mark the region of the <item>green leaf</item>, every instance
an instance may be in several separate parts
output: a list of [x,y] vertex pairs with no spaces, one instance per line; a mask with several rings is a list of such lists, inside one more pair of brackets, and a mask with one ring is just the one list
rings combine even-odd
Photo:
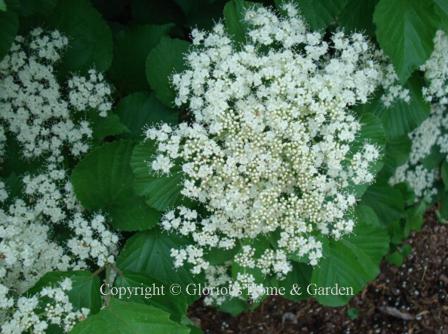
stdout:
[[215,265],[221,265],[228,261],[231,261],[239,250],[241,249],[238,245],[233,248],[229,250],[225,250],[221,248],[211,248],[204,256],[204,257],[210,264]]
[[223,11],[225,26],[228,32],[233,38],[237,43],[243,43],[245,40],[245,34],[246,28],[244,20],[245,1],[241,0],[232,0],[228,1],[224,7]]
[[372,113],[362,113],[359,120],[361,124],[361,128],[359,133],[357,137],[353,143],[352,149],[357,150],[361,149],[366,141],[373,144],[380,146],[384,146],[386,141],[384,129],[379,119]]
[[442,219],[442,222],[447,223],[443,221],[445,221],[448,220],[448,191],[446,191],[440,190],[438,193],[438,203],[439,205],[437,213],[439,218]]
[[156,47],[151,50],[146,60],[146,77],[152,89],[154,90],[157,97],[162,103],[171,108],[174,104],[175,93],[171,85],[171,76],[176,72],[181,72],[184,68],[184,63],[183,58],[189,47],[189,43],[183,40],[167,38],[162,38]]
[[124,199],[118,204],[109,208],[112,218],[111,225],[120,230],[125,231],[140,231],[150,229],[157,225],[160,221],[161,213],[149,207],[145,202],[143,198],[135,196],[131,196],[125,199]]
[[175,0],[175,1],[185,14],[186,18],[186,25],[190,27],[196,27],[202,30],[209,30],[213,27],[214,23],[220,20],[223,12],[223,8],[225,4],[224,0],[215,1],[205,0]]
[[411,147],[411,142],[408,136],[402,136],[389,140],[386,147],[386,153],[384,161],[385,166],[384,167],[384,171],[388,173],[388,176],[390,176],[394,173],[396,168],[404,163],[408,160]]
[[409,244],[403,244],[400,251],[403,256],[406,257],[412,252],[412,246]]
[[372,208],[375,212],[382,223],[387,226],[401,219],[404,213],[404,201],[401,192],[397,189],[390,186],[386,182],[380,183],[379,182],[369,187],[364,195],[362,203]]
[[445,159],[442,164],[441,169],[441,175],[443,182],[445,190],[448,191],[448,163],[446,159]]
[[145,92],[137,92],[123,98],[118,105],[116,110],[121,120],[130,130],[133,137],[143,139],[145,127],[153,125],[160,122],[173,124],[177,123],[178,113],[169,109],[159,102],[153,94],[149,94]]
[[374,16],[374,22],[377,27],[376,33],[378,42],[386,54],[390,57],[400,79],[403,83],[411,76],[412,72],[425,62],[429,57],[433,49],[433,40],[437,27],[437,17],[434,12],[432,1],[410,0],[380,0],[375,9]]
[[103,16],[107,21],[115,21],[120,19],[125,11],[127,11],[128,7],[128,2],[121,0],[93,0],[92,2],[95,7]]
[[386,260],[391,264],[398,267],[402,265],[404,258],[402,254],[400,252],[396,251],[386,256]]
[[65,0],[59,2],[50,19],[51,26],[66,34],[69,39],[69,46],[65,52],[62,62],[62,66],[65,71],[76,71],[85,72],[90,69],[94,68],[102,72],[106,71],[110,66],[112,61],[112,34],[107,24],[95,8],[94,9],[88,0]]
[[131,10],[133,21],[140,23],[161,24],[174,22],[177,23],[183,23],[183,18],[181,9],[171,0],[158,1],[138,0],[131,0]]
[[435,11],[438,16],[439,20],[439,27],[445,30],[446,33],[448,33],[448,1],[446,0],[433,0],[435,7]]
[[96,122],[93,123],[93,138],[97,141],[101,141],[107,137],[111,136],[115,136],[125,134],[130,132],[128,128],[122,123],[121,123],[120,119],[117,114],[110,113],[107,117],[103,118],[99,118]]
[[145,76],[145,65],[146,59],[149,53],[159,42],[162,36],[167,36],[174,24],[167,24],[165,25],[141,25],[135,26],[121,30],[114,36],[114,58],[109,73],[113,82],[117,85],[118,89],[123,93],[127,93],[138,90],[145,90],[149,89],[148,83]]
[[117,259],[117,265],[122,271],[138,273],[147,275],[164,283],[189,283],[194,282],[193,276],[187,268],[183,267],[176,269],[173,265],[173,259],[170,255],[171,248],[177,249],[186,244],[185,240],[175,235],[168,234],[155,229],[144,232],[140,232],[128,239]]
[[406,210],[406,228],[409,230],[408,235],[410,231],[416,231],[420,230],[424,222],[424,215],[426,211],[427,207],[427,204],[423,201],[421,201],[410,208]]
[[188,327],[178,324],[169,319],[170,314],[153,306],[137,303],[125,302],[112,298],[109,305],[97,314],[89,317],[85,320],[78,323],[70,333],[73,334],[89,334],[96,333],[119,334],[187,334],[190,332]]
[[359,310],[355,308],[349,308],[346,313],[347,317],[352,320],[356,320],[359,316]]
[[413,76],[405,86],[410,91],[410,101],[407,103],[403,101],[398,101],[388,108],[385,107],[379,98],[378,98],[368,105],[366,107],[377,115],[382,121],[388,139],[394,139],[406,135],[418,126],[428,117],[430,110],[430,106],[424,99],[421,92],[422,85],[419,78]]
[[100,280],[98,276],[86,271],[61,272],[57,271],[47,273],[27,292],[34,295],[45,287],[50,286],[54,286],[66,278],[70,278],[72,282],[72,288],[68,293],[70,302],[78,309],[85,308],[90,309],[92,315],[93,314],[97,313],[100,309],[102,302],[101,303],[100,286]]
[[[330,1],[326,0],[296,0],[292,2],[298,6],[300,13],[304,18],[309,25],[312,30],[324,30],[331,24],[335,22],[336,18],[341,12],[344,7],[347,4],[348,0],[334,0]],[[281,4],[290,1],[282,0],[276,0],[277,7]]]
[[407,225],[403,224],[402,220],[394,220],[396,221],[390,222],[387,226],[388,231],[390,238],[391,245],[392,244],[397,245],[401,244],[406,237],[407,237],[406,232],[406,226]]
[[87,154],[78,164],[73,171],[72,176],[72,181],[77,197],[85,208],[95,210],[110,207],[129,197],[132,193],[131,185],[133,180],[132,171],[130,170],[129,163],[134,143],[130,141],[117,141],[119,142],[107,143]]
[[6,11],[7,9],[7,7],[4,1],[5,0],[0,0],[0,11]]
[[279,287],[283,287],[285,290],[284,298],[294,301],[298,301],[303,300],[309,297],[306,289],[311,280],[312,268],[311,266],[304,263],[292,262],[293,270],[287,274],[284,280],[279,280]]
[[[410,187],[408,183],[404,182],[401,182],[395,185],[394,184],[394,188],[400,191],[402,195],[404,202],[405,207],[414,205],[416,202],[416,196],[413,189]],[[387,175],[384,179],[382,175],[380,176],[382,180],[387,180],[391,177]]]
[[348,0],[345,6],[342,10],[339,16],[338,21],[341,25],[349,31],[364,32],[368,33],[370,35],[374,35],[373,12],[378,0]]
[[83,158],[74,169],[72,175],[72,182],[76,196],[85,208],[92,210],[103,209],[112,215],[112,220],[111,224],[118,229],[128,231],[142,230],[150,228],[157,224],[160,218],[160,213],[146,206],[142,199],[137,197],[132,191],[133,179],[132,171],[130,167],[130,159],[134,145],[134,143],[129,141],[115,141],[117,142],[108,143],[92,151]]
[[183,176],[180,171],[174,171],[170,176],[163,176],[153,175],[151,172],[149,162],[153,157],[155,150],[155,143],[149,140],[135,146],[131,160],[131,166],[135,177],[134,184],[134,189],[137,194],[145,197],[148,205],[160,211],[165,211],[170,208],[173,208],[182,203],[183,203],[184,199],[180,192],[182,188],[182,182]]
[[188,326],[190,330],[190,334],[204,334],[201,329],[196,326],[185,314],[180,321],[181,324]]
[[170,293],[168,285],[156,280],[149,276],[130,272],[125,272],[117,277],[114,286],[119,287],[144,289],[142,290],[146,293],[130,295],[128,300],[134,302],[138,302],[153,305],[170,313],[176,315],[177,319],[179,319],[186,313],[188,305],[187,300],[183,294],[176,296]]
[[247,302],[239,298],[234,297],[225,301],[220,305],[219,304],[218,308],[220,311],[228,313],[235,317],[244,312],[248,310],[249,306]]
[[11,46],[18,31],[19,25],[19,21],[17,16],[14,12],[9,11],[5,12],[0,12],[0,62],[8,52]]
[[178,205],[184,203],[184,198],[181,194],[183,175],[181,172],[173,172],[173,175],[160,177],[154,179],[150,182],[145,185],[145,193],[146,203],[151,207],[161,211],[165,211]]
[[329,306],[340,306],[345,304],[354,296],[348,295],[342,295],[342,293],[350,293],[349,288],[352,288],[355,294],[362,290],[367,283],[378,275],[379,271],[379,267],[382,257],[387,253],[389,244],[388,236],[386,230],[379,222],[373,210],[364,206],[359,206],[356,211],[358,218],[357,223],[352,234],[338,241],[330,241],[324,245],[324,257],[314,269],[312,274],[310,290],[313,294],[316,288],[334,287],[337,285],[347,289],[340,294],[320,295],[313,296],[319,303]]
[[55,7],[58,1],[59,0],[20,0],[20,11],[22,16],[28,17],[26,16],[40,15],[44,16],[50,14]]

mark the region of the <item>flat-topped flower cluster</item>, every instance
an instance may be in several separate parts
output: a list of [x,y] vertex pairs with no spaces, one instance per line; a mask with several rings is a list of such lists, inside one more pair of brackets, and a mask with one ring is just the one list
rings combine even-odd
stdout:
[[[58,158],[62,157],[62,148],[67,147],[72,155],[77,156],[87,151],[89,147],[87,140],[91,137],[92,131],[87,120],[76,121],[73,117],[73,111],[86,111],[90,109],[96,109],[101,116],[106,116],[111,107],[110,98],[111,90],[101,74],[91,69],[88,77],[74,76],[64,85],[59,84],[54,67],[62,56],[64,50],[67,46],[68,40],[57,31],[48,32],[36,27],[27,37],[17,36],[9,52],[0,63],[0,123],[13,134],[23,149],[23,155],[27,158],[39,157],[49,153]],[[62,93],[66,88],[69,92],[68,98]]]
[[[396,73],[384,64],[385,58],[360,34],[347,35],[338,31],[326,42],[322,34],[309,31],[293,5],[285,5],[285,16],[278,16],[270,10],[262,7],[249,8],[245,14],[247,41],[241,45],[235,44],[221,23],[216,24],[211,32],[193,31],[192,36],[194,48],[185,58],[188,69],[173,76],[172,82],[177,92],[176,106],[186,105],[191,112],[193,121],[172,128],[165,124],[147,129],[147,139],[157,141],[157,150],[150,167],[154,173],[168,174],[178,165],[184,174],[182,194],[200,203],[208,214],[202,215],[183,206],[165,214],[161,223],[164,229],[192,237],[193,243],[185,248],[171,250],[176,266],[192,265],[192,273],[206,272],[210,286],[231,281],[225,269],[210,265],[204,256],[213,249],[239,249],[234,260],[242,266],[283,278],[291,269],[289,258],[292,254],[315,266],[323,255],[321,237],[339,238],[353,231],[356,222],[352,214],[356,201],[354,186],[370,183],[375,178],[370,168],[379,158],[381,152],[378,147],[366,140],[357,144],[358,150],[353,149],[355,141],[359,141],[362,126],[350,107],[367,102],[369,97],[380,85],[385,84],[384,104],[396,98],[409,99],[408,91],[396,84]],[[257,251],[250,245],[239,247],[248,240],[271,235],[271,246]],[[255,291],[251,297],[259,297]]]

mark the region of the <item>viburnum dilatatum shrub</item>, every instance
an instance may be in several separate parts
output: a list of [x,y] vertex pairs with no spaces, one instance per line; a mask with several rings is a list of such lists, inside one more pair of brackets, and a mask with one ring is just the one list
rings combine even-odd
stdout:
[[293,302],[311,297],[324,306],[343,306],[379,274],[382,259],[399,266],[411,249],[406,243],[411,231],[419,231],[426,209],[434,207],[442,223],[448,218],[447,106],[448,100],[447,0],[408,1],[371,0],[282,0],[266,1],[220,0],[112,1],[90,0],[24,1],[0,0],[0,327],[2,333],[89,333],[178,334],[197,333],[201,330],[187,318],[187,308],[202,296],[204,303],[233,315],[252,310],[276,291]]

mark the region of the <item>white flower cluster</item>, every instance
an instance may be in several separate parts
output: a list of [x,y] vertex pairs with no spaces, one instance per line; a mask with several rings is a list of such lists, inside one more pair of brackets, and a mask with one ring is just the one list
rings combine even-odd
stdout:
[[384,89],[384,93],[381,97],[383,104],[387,107],[391,106],[394,102],[398,100],[402,100],[406,102],[410,101],[410,91],[399,84],[399,79],[392,64],[388,63],[388,58],[383,55],[381,50],[378,55],[382,60],[384,64],[384,72],[382,85]]
[[448,154],[448,111],[445,106],[434,104],[432,107],[430,116],[416,129],[408,135],[412,142],[410,157],[408,161],[397,168],[394,175],[390,178],[389,183],[393,185],[403,182],[408,184],[415,194],[415,200],[423,199],[429,202],[437,192],[435,184],[439,177],[439,171],[435,169],[427,169],[422,163],[424,159],[430,155],[435,147],[443,154]]
[[423,89],[423,93],[428,102],[435,103],[446,106],[448,103],[448,37],[444,31],[438,30],[434,39],[434,49],[432,54],[425,64],[421,66],[421,70],[425,72],[425,77],[429,85]]
[[408,184],[415,194],[417,200],[422,199],[429,201],[437,194],[436,183],[440,176],[438,170],[425,168],[422,161],[426,158],[436,149],[444,155],[448,155],[448,36],[442,31],[438,31],[434,39],[434,50],[432,54],[425,64],[420,69],[424,72],[427,83],[427,86],[423,88],[423,93],[426,99],[431,105],[431,112],[428,118],[416,129],[408,135],[412,142],[410,156],[407,162],[397,168],[394,175],[388,182],[393,185],[403,182]]
[[69,92],[69,104],[79,111],[84,111],[90,109],[96,109],[101,117],[107,117],[107,112],[111,110],[112,104],[110,99],[111,89],[108,83],[104,79],[103,75],[92,69],[88,73],[88,77],[76,76],[72,77],[68,82]]
[[72,287],[72,283],[70,279],[66,278],[55,287],[45,287],[35,295],[28,297],[19,297],[17,301],[9,300],[15,310],[14,312],[1,326],[2,333],[7,334],[18,334],[23,333],[44,334],[50,325],[56,325],[63,329],[64,333],[68,333],[78,321],[85,319],[89,313],[89,310],[84,308],[80,310],[76,310],[69,300],[67,293]]
[[[90,218],[86,216],[76,199],[65,171],[50,164],[47,172],[34,176],[24,176],[24,191],[28,198],[16,200],[10,205],[8,211],[0,210],[1,219],[0,224],[0,285],[4,285],[21,293],[30,287],[45,273],[52,270],[72,270],[87,269],[90,263],[102,268],[106,263],[114,263],[114,255],[117,250],[118,236],[107,229],[103,215],[97,214]],[[71,234],[63,244],[52,241],[52,231],[59,226],[67,229]],[[7,196],[3,184],[1,191]]]
[[107,263],[114,263],[116,259],[114,255],[117,251],[118,236],[114,233],[108,230],[107,226],[105,223],[105,218],[103,215],[97,214],[89,221],[80,213],[76,213],[72,220],[69,221],[69,226],[73,231],[75,236],[67,241],[67,247],[77,260],[83,263],[88,260],[92,261],[93,259],[98,267],[102,267]]
[[[75,156],[87,151],[89,147],[86,140],[91,134],[89,123],[85,120],[78,124],[70,118],[70,110],[82,111],[63,99],[53,68],[68,40],[57,32],[45,33],[40,29],[34,29],[29,39],[18,37],[8,54],[0,64],[0,146],[4,143],[7,135],[13,135],[20,144],[24,158],[40,157],[43,163],[41,171],[23,176],[22,198],[10,197],[4,183],[0,182],[0,276],[0,319],[3,324],[2,333],[43,332],[49,324],[56,324],[68,332],[75,322],[86,315],[86,311],[74,311],[64,292],[71,289],[68,280],[58,289],[44,289],[39,295],[28,297],[20,296],[32,286],[48,271],[89,270],[91,266],[100,267],[114,262],[119,237],[108,229],[103,214],[86,214],[76,198],[66,170],[61,167],[64,159],[62,151],[66,147]],[[107,111],[110,91],[99,74],[89,72],[90,77],[86,82],[78,78],[72,87],[82,96],[72,95],[78,105],[94,106],[101,112]],[[50,299],[56,302],[44,306],[44,321],[41,314],[36,314],[39,298]],[[88,90],[81,93],[83,84],[89,86]],[[92,83],[96,88],[90,90]]]
[[[100,267],[108,263],[113,263],[117,248],[118,236],[107,229],[104,216],[97,214],[90,220],[83,214],[75,198],[70,185],[63,170],[50,169],[47,173],[32,177],[28,176],[24,178],[25,186],[25,192],[29,197],[26,202],[21,199],[16,199],[9,207],[8,211],[0,210],[0,301],[0,318],[7,319],[8,330],[17,325],[12,333],[22,333],[23,324],[16,323],[17,319],[11,319],[11,308],[19,308],[14,312],[14,317],[21,314],[24,310],[19,307],[21,298],[17,302],[16,298],[36,283],[46,272],[54,270],[72,270],[89,269],[90,263]],[[71,234],[65,242],[59,242],[53,241],[54,230],[58,225],[64,228]],[[7,200],[7,194],[2,183],[0,188],[2,200]],[[64,316],[65,322],[71,318]],[[10,333],[5,329],[1,332]]]
[[[202,218],[196,211],[181,207],[164,214],[161,224],[164,229],[193,237],[194,245],[172,251],[176,266],[191,264],[193,274],[205,270],[210,281],[222,283],[223,275],[216,279],[216,272],[223,272],[205,260],[204,255],[214,249],[240,249],[234,260],[247,267],[283,278],[292,268],[287,258],[293,254],[315,266],[322,256],[322,245],[316,235],[338,238],[352,231],[355,223],[351,213],[356,201],[352,186],[372,182],[374,176],[369,168],[379,157],[379,148],[365,140],[356,153],[350,148],[361,132],[361,125],[349,107],[366,102],[373,92],[385,82],[388,88],[396,84],[389,69],[384,69],[382,55],[360,34],[347,35],[337,31],[327,43],[321,34],[308,31],[293,5],[285,5],[286,16],[282,17],[263,7],[248,9],[245,15],[248,39],[244,45],[235,46],[219,22],[210,33],[195,30],[192,34],[194,49],[186,56],[187,70],[172,77],[177,93],[175,102],[178,106],[186,104],[194,117],[194,123],[171,127],[166,124],[147,129],[147,138],[157,142],[157,153],[152,159],[152,171],[166,174],[179,164],[185,176],[181,194],[200,203],[208,213]],[[257,257],[249,245],[239,248],[240,241],[270,235],[275,231],[280,232],[273,248],[267,246]],[[406,92],[396,90],[393,96],[407,99]],[[254,290],[252,297],[259,296]]]
[[[90,71],[88,80],[76,77],[68,83],[73,86],[73,92],[69,93],[69,102],[63,95],[54,68],[68,42],[67,38],[63,36],[57,31],[48,33],[37,27],[28,37],[17,36],[9,52],[0,63],[0,121],[7,131],[11,132],[23,147],[23,154],[27,159],[49,154],[61,161],[62,148],[67,147],[74,156],[78,156],[88,150],[87,139],[91,136],[92,132],[87,121],[74,121],[71,114],[71,108],[79,109],[82,104],[98,107],[100,114],[104,114],[110,107],[109,97],[110,89],[101,81],[101,75]],[[86,84],[88,88],[81,90],[82,84]]]

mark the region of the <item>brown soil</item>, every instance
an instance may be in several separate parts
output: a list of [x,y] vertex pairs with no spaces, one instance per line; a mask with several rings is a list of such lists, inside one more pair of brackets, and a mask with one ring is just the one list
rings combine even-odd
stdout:
[[[385,263],[383,264],[381,274],[360,294],[351,300],[348,306],[337,308],[324,307],[312,300],[295,303],[276,297],[269,298],[258,310],[235,317],[219,312],[200,303],[195,304],[190,311],[190,316],[203,330],[205,334],[255,334],[340,333],[379,333],[383,334],[414,333],[427,333],[448,334],[448,225],[437,222],[434,213],[428,213],[424,227],[420,231],[412,235],[408,242],[414,248],[402,266],[398,267]],[[346,313],[358,312],[356,319],[352,320]]]

